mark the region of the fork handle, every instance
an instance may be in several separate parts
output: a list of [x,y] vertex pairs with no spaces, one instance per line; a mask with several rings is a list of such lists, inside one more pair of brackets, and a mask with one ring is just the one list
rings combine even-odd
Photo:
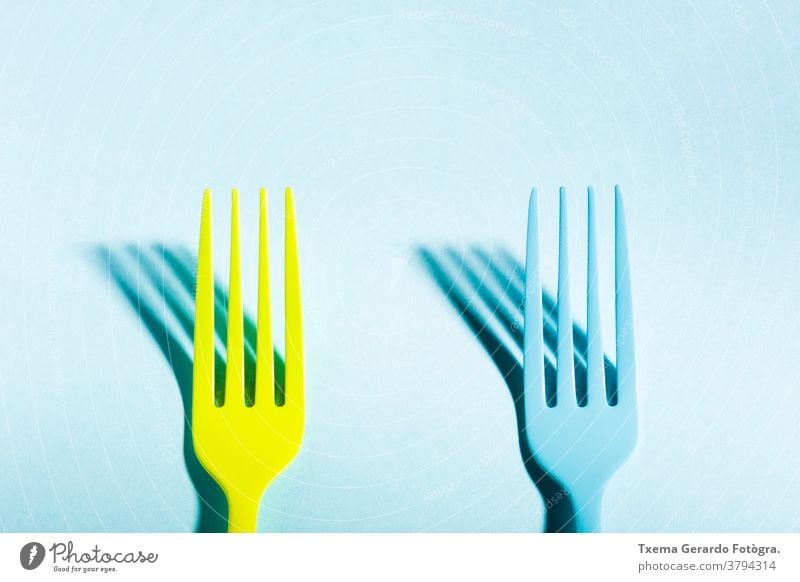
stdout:
[[574,492],[572,500],[575,512],[574,521],[575,533],[596,533],[601,531],[602,496],[605,490],[596,488],[592,491],[582,493]]
[[257,530],[257,524],[260,501],[260,496],[253,496],[241,492],[227,493],[228,505],[228,533],[255,533]]

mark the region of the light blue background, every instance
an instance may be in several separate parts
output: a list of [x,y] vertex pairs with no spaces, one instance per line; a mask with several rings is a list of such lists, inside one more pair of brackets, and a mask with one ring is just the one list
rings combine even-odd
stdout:
[[[194,528],[198,503],[181,458],[182,407],[173,375],[144,327],[91,257],[96,245],[196,244],[202,189],[214,187],[218,276],[226,278],[228,189],[242,189],[246,305],[254,308],[257,187],[265,184],[276,195],[288,183],[296,189],[307,336],[307,430],[302,453],[262,499],[261,531],[540,531],[544,507],[519,458],[512,401],[494,366],[414,259],[414,245],[505,246],[522,257],[528,191],[536,184],[541,190],[545,282],[554,288],[557,186],[565,184],[572,196],[575,317],[584,318],[580,299],[583,189],[593,183],[604,205],[604,242],[610,241],[611,191],[618,182],[626,195],[631,245],[639,373],[640,439],[636,453],[608,486],[604,528],[613,531],[800,531],[800,405],[798,309],[800,242],[800,47],[798,2],[390,3],[130,3],[99,0],[86,2],[4,2],[0,13],[0,322],[0,530],[186,531]],[[281,196],[272,197],[274,276],[280,281]],[[605,294],[605,338],[614,337]]]

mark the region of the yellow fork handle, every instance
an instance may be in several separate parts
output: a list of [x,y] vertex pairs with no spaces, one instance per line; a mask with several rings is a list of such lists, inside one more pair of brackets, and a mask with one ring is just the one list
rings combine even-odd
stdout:
[[228,533],[255,533],[257,530],[257,524],[260,502],[259,498],[250,496],[245,493],[227,493],[228,505]]

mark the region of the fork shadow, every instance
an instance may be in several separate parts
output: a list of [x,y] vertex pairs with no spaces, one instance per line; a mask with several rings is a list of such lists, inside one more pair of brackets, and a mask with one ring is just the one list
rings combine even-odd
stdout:
[[[184,414],[183,453],[186,469],[198,497],[199,512],[194,532],[227,532],[228,505],[224,492],[203,467],[194,450],[191,428],[193,369],[193,354],[185,347],[187,339],[191,346],[194,327],[194,275],[196,268],[196,256],[184,246],[167,247],[156,243],[150,247],[127,246],[121,249],[98,245],[94,250],[95,264],[106,273],[138,317],[170,366],[178,386]],[[245,354],[245,394],[247,399],[253,399],[255,368],[256,324],[246,312],[244,316]],[[215,280],[215,332],[223,346],[226,340],[227,318],[227,293]],[[220,402],[224,393],[225,371],[225,358],[220,349],[215,349],[215,399]],[[282,403],[285,368],[282,357],[274,351],[276,400]]]
[[[478,246],[463,254],[450,247],[438,252],[426,247],[419,247],[416,253],[423,267],[491,359],[503,378],[511,395],[515,410],[519,449],[526,471],[543,498],[545,509],[545,532],[575,532],[575,510],[567,488],[551,476],[537,461],[527,439],[523,368],[522,363],[513,350],[494,330],[498,325],[508,333],[519,350],[523,348],[524,286],[524,269],[508,251],[503,249],[498,260]],[[543,290],[543,326],[545,349],[545,389],[548,402],[552,402],[555,397],[556,380],[555,357],[557,342],[557,306],[552,296]],[[573,328],[575,351],[574,357],[576,390],[579,402],[586,399],[586,334],[576,324]],[[616,385],[610,382],[616,371],[606,358],[607,385]],[[500,292],[494,292],[486,280],[492,280]],[[483,315],[486,310],[490,314],[488,318]]]

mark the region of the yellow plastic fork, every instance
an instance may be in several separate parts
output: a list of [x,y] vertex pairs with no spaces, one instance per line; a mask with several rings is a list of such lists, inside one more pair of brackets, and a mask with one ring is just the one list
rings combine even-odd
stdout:
[[212,248],[211,191],[206,189],[203,200],[196,286],[196,303],[192,408],[192,433],[195,452],[202,465],[223,489],[229,505],[228,532],[255,532],[261,496],[270,483],[291,461],[300,449],[304,428],[304,392],[303,343],[299,265],[292,190],[287,187],[285,196],[285,402],[280,407],[276,403],[274,389],[274,369],[270,306],[266,190],[260,190],[258,292],[255,393],[254,402],[245,402],[243,317],[240,266],[238,190],[232,192],[226,376],[223,403],[215,402],[214,380],[215,376],[214,279],[212,265]]

